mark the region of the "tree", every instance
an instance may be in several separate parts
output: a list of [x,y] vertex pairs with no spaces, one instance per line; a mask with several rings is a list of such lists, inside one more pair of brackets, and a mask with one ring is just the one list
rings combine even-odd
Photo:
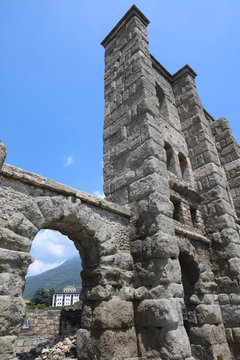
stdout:
[[51,306],[52,304],[52,300],[54,292],[55,294],[55,289],[54,288],[50,288],[48,291],[48,304],[49,302],[48,306]]
[[42,288],[36,290],[31,300],[31,303],[34,305],[41,304],[45,304],[47,307],[49,304],[49,292],[46,290]]

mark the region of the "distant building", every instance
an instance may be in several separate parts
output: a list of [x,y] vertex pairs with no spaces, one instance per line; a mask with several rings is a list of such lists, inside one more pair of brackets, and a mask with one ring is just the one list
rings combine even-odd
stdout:
[[73,286],[67,285],[69,286],[64,287],[63,292],[66,293],[75,293],[76,292],[76,288]]
[[80,300],[80,293],[75,291],[77,289],[71,286],[68,286],[63,289],[63,292],[55,293],[53,294],[52,305],[53,307],[68,306],[72,305],[78,301]]

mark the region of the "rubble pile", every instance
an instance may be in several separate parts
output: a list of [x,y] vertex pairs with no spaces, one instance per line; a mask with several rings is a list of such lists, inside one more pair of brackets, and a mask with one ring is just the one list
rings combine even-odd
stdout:
[[17,357],[18,360],[58,360],[77,359],[76,354],[76,336],[69,336],[63,340],[58,342],[53,345],[49,343],[48,345],[40,345],[36,348],[27,353],[18,354]]

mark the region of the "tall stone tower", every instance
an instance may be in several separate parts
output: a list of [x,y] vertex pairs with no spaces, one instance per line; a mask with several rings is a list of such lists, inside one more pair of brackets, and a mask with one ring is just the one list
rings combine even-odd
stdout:
[[240,197],[240,151],[226,119],[214,120],[203,107],[198,95],[195,84],[196,74],[187,64],[172,76],[149,52],[147,33],[148,20],[134,5],[108,35],[102,43],[105,49],[105,117],[103,138],[104,142],[104,191],[107,199],[120,205],[129,205],[132,211],[130,249],[134,262],[133,298],[138,352],[138,357],[164,360],[173,359],[225,360],[240,359],[240,239],[239,235]]

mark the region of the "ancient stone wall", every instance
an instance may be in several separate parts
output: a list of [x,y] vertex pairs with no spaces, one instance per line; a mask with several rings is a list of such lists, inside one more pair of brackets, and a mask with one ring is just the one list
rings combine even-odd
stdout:
[[156,81],[152,65],[152,59],[149,52],[146,26],[149,22],[136,8],[132,8],[122,21],[109,35],[103,42],[105,49],[105,108],[104,143],[104,189],[107,199],[122,204],[130,204],[132,209],[135,232],[131,244],[131,251],[133,256],[135,269],[134,295],[135,322],[138,341],[138,352],[140,357],[160,357],[167,358],[178,352],[178,356],[187,359],[192,355],[186,331],[183,325],[182,308],[183,289],[181,282],[181,273],[178,257],[179,251],[174,230],[174,223],[172,217],[173,206],[171,201],[166,162],[164,131],[162,122],[158,120],[160,116],[160,102],[156,94]]
[[79,329],[79,324],[81,320],[81,310],[42,310],[36,309],[34,310],[27,310],[26,314],[26,318],[24,318],[28,320],[28,328],[22,328],[18,337],[16,345],[16,353],[20,353],[27,352],[36,348],[40,345],[47,345],[55,342],[61,338],[64,338],[72,334],[76,333],[77,329]]
[[[135,279],[134,306],[139,356],[166,359],[186,359],[192,355],[196,359],[239,359],[239,344],[237,338],[239,320],[237,295],[240,291],[238,283],[240,246],[238,219],[236,213],[238,208],[239,166],[239,149],[226,121],[220,120],[216,122],[204,109],[197,93],[195,82],[196,73],[187,65],[172,76],[149,52],[147,34],[148,19],[134,6],[118,24],[102,43],[105,48],[105,102],[104,149],[104,187],[107,199],[122,204],[129,204],[132,210],[135,233],[132,239],[131,250],[134,259]],[[236,304],[223,304],[221,297],[228,298],[230,292]]]
[[[105,49],[105,116],[103,137],[104,141],[104,191],[107,199],[102,200],[44,178],[4,164],[0,174],[1,217],[0,222],[1,249],[0,258],[0,315],[0,354],[4,354],[6,360],[14,358],[14,342],[18,334],[25,311],[21,296],[24,285],[24,278],[32,258],[29,254],[31,243],[39,229],[46,228],[58,230],[69,237],[75,244],[82,258],[83,306],[82,317],[77,334],[77,350],[79,360],[159,359],[164,360],[240,360],[240,285],[239,168],[240,155],[239,149],[226,119],[214,120],[203,107],[197,92],[195,82],[196,73],[187,65],[172,76],[149,52],[147,33],[148,20],[134,5],[109,34],[102,43]],[[0,145],[1,165],[6,154],[5,147]]]
[[[91,344],[85,352],[82,348],[80,359],[89,359],[96,350],[93,344],[98,337],[98,347],[101,351],[102,342],[106,348],[104,334],[108,332],[109,353],[126,352],[124,339],[131,337],[136,349],[135,333],[133,327],[133,307],[130,296],[133,278],[133,265],[129,247],[129,221],[130,213],[128,209],[91,196],[31,173],[26,172],[8,165],[4,165],[0,175],[1,212],[0,227],[1,244],[0,261],[0,307],[0,354],[4,354],[4,360],[13,359],[15,351],[14,344],[21,328],[26,311],[22,296],[27,270],[33,258],[29,253],[32,241],[39,230],[47,228],[59,231],[73,241],[81,256],[83,269],[81,274],[83,287],[82,292],[83,307],[82,322],[79,327],[86,329],[79,333],[80,347],[87,344]],[[116,349],[110,345],[116,341],[115,331],[116,327],[122,340]],[[121,316],[116,317],[116,312],[121,308]],[[81,333],[85,337],[85,341],[81,343]]]

